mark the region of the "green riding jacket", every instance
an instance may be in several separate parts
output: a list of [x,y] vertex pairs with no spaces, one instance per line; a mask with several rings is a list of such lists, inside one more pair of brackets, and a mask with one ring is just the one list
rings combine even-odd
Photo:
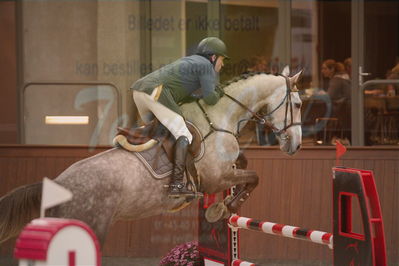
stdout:
[[198,55],[191,55],[193,56],[184,57],[153,72],[136,81],[131,87],[131,89],[151,94],[156,87],[162,85],[162,91],[157,101],[179,114],[182,115],[179,105],[185,102],[192,101],[193,98],[200,99],[202,98],[207,105],[213,105],[217,103],[220,97],[218,93],[215,91],[215,87],[218,82],[218,76],[213,66],[209,60],[202,56]]

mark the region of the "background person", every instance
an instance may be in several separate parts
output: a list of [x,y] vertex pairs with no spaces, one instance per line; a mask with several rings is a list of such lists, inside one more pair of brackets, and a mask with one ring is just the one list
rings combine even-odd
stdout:
[[344,61],[345,72],[348,74],[349,78],[351,78],[352,72],[352,59],[349,57],[348,59],[347,57]]
[[[398,84],[390,84],[387,86],[387,90],[386,94],[389,96],[392,96],[399,95],[399,88]],[[387,79],[391,79],[396,80],[394,79],[399,79],[399,63],[389,71],[387,75]]]
[[269,73],[270,69],[268,65],[268,61],[265,56],[252,56],[250,62],[250,66],[247,70],[247,72],[260,72]]
[[324,60],[321,69],[322,76],[328,79],[327,93],[332,103],[332,116],[338,118],[342,132],[342,137],[350,140],[351,124],[350,108],[351,88],[351,83],[349,77],[349,75],[345,72],[345,68],[343,64],[332,59]]
[[329,59],[324,61],[321,68],[321,72],[323,76],[329,80],[327,88],[327,92],[332,102],[338,104],[350,100],[350,81],[349,76],[346,72],[343,64],[332,59]]

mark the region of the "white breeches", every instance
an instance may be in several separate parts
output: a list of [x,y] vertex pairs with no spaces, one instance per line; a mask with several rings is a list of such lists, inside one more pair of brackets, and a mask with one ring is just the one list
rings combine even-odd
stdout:
[[193,136],[189,131],[182,116],[171,110],[154,99],[157,89],[155,89],[151,96],[146,93],[138,91],[133,91],[133,99],[137,107],[139,113],[144,122],[147,123],[151,121],[153,116],[155,116],[173,135],[177,140],[181,136],[186,136],[191,144]]

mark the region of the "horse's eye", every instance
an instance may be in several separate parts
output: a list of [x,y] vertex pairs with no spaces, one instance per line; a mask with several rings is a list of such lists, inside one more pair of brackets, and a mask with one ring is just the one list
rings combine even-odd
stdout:
[[299,109],[301,108],[301,103],[295,103],[295,107]]

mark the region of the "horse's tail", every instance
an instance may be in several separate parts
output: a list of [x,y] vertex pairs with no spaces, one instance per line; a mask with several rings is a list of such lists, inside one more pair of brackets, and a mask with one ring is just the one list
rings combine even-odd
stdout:
[[19,234],[23,227],[33,219],[39,217],[42,192],[42,182],[32,184],[20,187],[12,191],[0,198],[0,243],[1,243]]

